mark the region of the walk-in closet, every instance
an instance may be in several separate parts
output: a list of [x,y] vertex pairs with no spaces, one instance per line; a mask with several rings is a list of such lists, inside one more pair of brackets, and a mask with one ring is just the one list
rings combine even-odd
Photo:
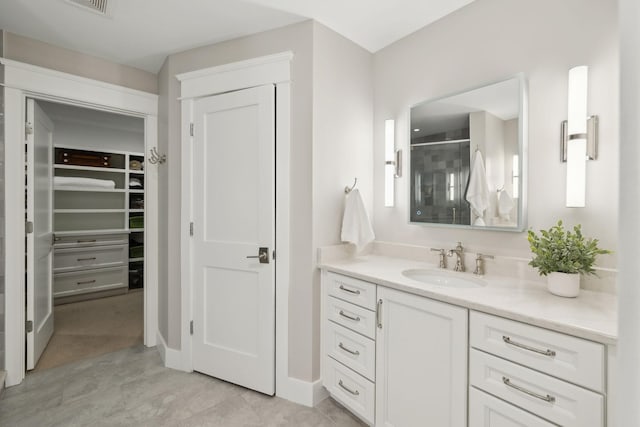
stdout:
[[[37,135],[44,142],[38,145],[37,137],[32,150],[27,139],[27,211],[33,210],[36,227],[50,220],[52,231],[52,250],[48,261],[38,253],[38,244],[27,245],[27,259],[31,249],[34,268],[27,271],[32,274],[36,287],[46,282],[42,269],[51,268],[53,308],[53,332],[51,337],[33,357],[33,365],[27,368],[43,369],[143,343],[143,317],[145,233],[145,194],[144,119],[126,115],[40,100],[29,100],[34,110],[33,132],[38,133],[48,132],[50,147],[45,136]],[[33,204],[29,203],[29,192],[33,192]]]

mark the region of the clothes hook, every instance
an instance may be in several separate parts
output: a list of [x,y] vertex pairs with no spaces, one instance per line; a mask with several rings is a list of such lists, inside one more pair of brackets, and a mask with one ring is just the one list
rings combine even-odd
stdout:
[[345,194],[349,194],[356,186],[357,182],[357,178],[358,177],[354,178],[354,182],[352,186],[351,187],[347,186],[344,188]]
[[154,147],[150,149],[150,153],[149,162],[152,164],[164,164],[166,161],[166,154],[164,154],[160,155],[158,152],[156,147]]

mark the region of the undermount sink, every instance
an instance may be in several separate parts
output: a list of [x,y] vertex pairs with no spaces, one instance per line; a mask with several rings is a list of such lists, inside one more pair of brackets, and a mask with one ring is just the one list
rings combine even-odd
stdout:
[[478,288],[486,285],[486,282],[478,278],[466,277],[461,277],[460,273],[451,273],[442,271],[427,269],[409,269],[402,272],[405,277],[424,283],[439,286],[455,288]]

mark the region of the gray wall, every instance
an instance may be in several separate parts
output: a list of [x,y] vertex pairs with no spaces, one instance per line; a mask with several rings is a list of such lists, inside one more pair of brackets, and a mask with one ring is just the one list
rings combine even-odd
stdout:
[[152,93],[157,93],[157,76],[150,72],[127,66],[118,64],[102,59],[11,33],[5,31],[5,49],[4,54],[5,58],[64,72]]
[[[604,248],[617,249],[618,201],[619,188],[617,177],[619,144],[618,127],[619,78],[617,9],[615,1],[591,0],[537,1],[478,0],[374,54],[375,94],[374,148],[375,152],[375,230],[379,240],[422,245],[435,244],[451,245],[460,240],[471,250],[493,254],[530,257],[526,233],[451,230],[407,224],[408,172],[396,182],[397,208],[383,208],[384,187],[383,152],[385,119],[396,117],[397,142],[407,148],[409,105],[472,87],[520,72],[525,73],[529,83],[529,226],[535,229],[547,228],[561,218],[568,224],[581,223],[585,234],[599,238]],[[583,64],[589,65],[589,114],[598,114],[600,118],[600,140],[599,159],[587,163],[587,207],[583,209],[565,209],[566,164],[559,162],[559,128],[567,113],[567,78],[569,67]],[[602,267],[615,267],[616,254],[598,259]]]

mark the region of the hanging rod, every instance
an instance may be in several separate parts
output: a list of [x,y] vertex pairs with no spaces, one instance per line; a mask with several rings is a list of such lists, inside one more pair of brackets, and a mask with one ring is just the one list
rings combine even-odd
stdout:
[[345,194],[349,194],[356,186],[357,182],[357,178],[358,177],[354,178],[354,182],[352,186],[351,187],[347,186],[346,186],[344,190]]

